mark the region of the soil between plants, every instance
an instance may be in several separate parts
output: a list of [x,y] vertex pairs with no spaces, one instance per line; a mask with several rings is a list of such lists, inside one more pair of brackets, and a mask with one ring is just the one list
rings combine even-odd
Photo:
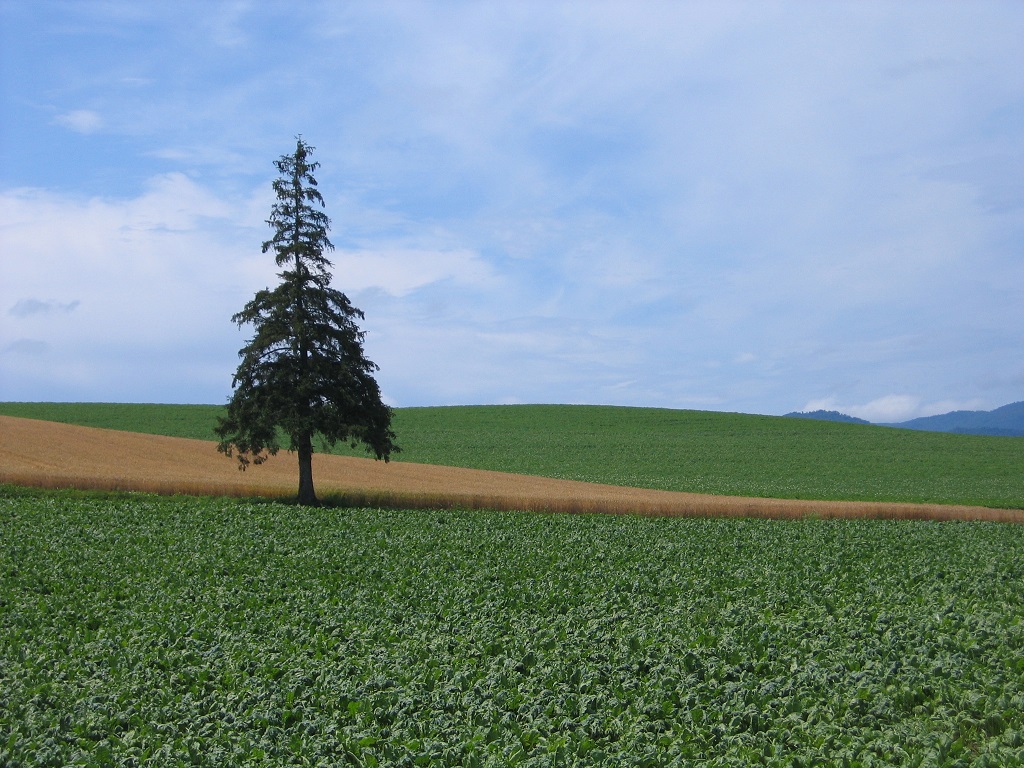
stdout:
[[[427,508],[456,507],[579,513],[619,513],[676,516],[714,516],[791,518],[804,516],[1024,522],[1024,510],[925,504],[792,500],[720,496],[641,489],[461,468],[316,454],[312,471],[318,495],[355,504]],[[298,470],[296,456],[283,451],[263,464],[240,472],[236,461],[218,453],[214,442],[77,426],[0,415],[0,483],[49,488],[68,488],[210,495],[286,497],[296,493]]]

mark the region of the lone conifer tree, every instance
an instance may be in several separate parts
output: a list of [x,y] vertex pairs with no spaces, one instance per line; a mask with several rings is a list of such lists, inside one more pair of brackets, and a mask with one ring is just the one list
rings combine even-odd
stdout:
[[344,294],[330,287],[330,262],[323,253],[334,248],[327,235],[330,223],[313,174],[320,164],[309,160],[313,149],[299,137],[294,154],[282,156],[275,164],[281,176],[272,183],[277,198],[268,221],[274,236],[262,245],[263,253],[273,249],[281,282],[275,289],[263,289],[231,319],[240,326],[252,324],[255,336],[239,351],[241,362],[232,380],[233,394],[215,432],[220,438],[218,450],[230,456],[237,454],[240,469],[263,462],[280,449],[279,435],[286,437],[288,450],[297,452],[299,465],[299,504],[317,505],[312,475],[312,455],[315,435],[329,446],[345,440],[354,447],[362,442],[376,458],[386,460],[397,450],[390,424],[393,411],[383,403],[373,374],[379,368],[365,357],[362,344],[364,335],[355,322],[365,316]]

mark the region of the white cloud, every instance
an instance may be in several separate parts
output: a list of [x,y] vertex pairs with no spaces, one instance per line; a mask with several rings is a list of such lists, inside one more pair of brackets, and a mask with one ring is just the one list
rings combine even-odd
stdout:
[[853,404],[844,405],[839,403],[833,398],[809,402],[803,410],[807,411],[822,410],[834,410],[875,423],[891,423],[904,421],[920,415],[921,399],[910,395],[894,394],[878,398],[868,403],[859,405]]
[[377,288],[394,297],[403,297],[418,289],[445,280],[480,287],[494,279],[494,271],[479,255],[469,250],[436,250],[429,248],[382,248],[378,246],[364,250],[335,252],[330,258],[334,265],[334,283],[347,293]]
[[237,349],[238,336],[229,319],[273,271],[251,257],[259,254],[259,234],[244,227],[245,201],[227,202],[180,173],[153,178],[142,193],[131,199],[76,199],[41,190],[22,189],[0,194],[0,249],[8,256],[0,289],[0,307],[8,308],[8,319],[0,327],[0,348],[34,355],[6,359],[4,385],[9,397],[33,391],[26,382],[44,380],[47,369],[58,391],[73,391],[77,385],[102,389],[104,383],[122,389],[153,387],[206,357],[224,370],[221,388],[228,387],[233,347]]
[[54,122],[81,134],[91,134],[100,130],[103,126],[104,122],[100,114],[92,110],[80,109],[61,114],[56,117]]
[[[101,390],[103,386],[115,389],[168,389],[172,381],[184,389],[181,397],[218,402],[227,393],[237,350],[249,329],[236,330],[229,320],[258,289],[278,282],[272,255],[260,253],[269,201],[264,189],[244,199],[226,199],[179,172],[153,177],[139,195],[126,199],[76,199],[33,188],[0,194],[0,251],[18,256],[5,265],[5,279],[0,286],[0,304],[10,319],[0,327],[0,350],[5,350],[5,397],[29,397],[47,376],[57,392]],[[410,342],[422,306],[454,304],[447,296],[448,289],[486,295],[500,283],[493,269],[476,252],[407,242],[393,247],[381,246],[331,253],[336,287],[350,294],[361,292],[371,299],[376,291],[394,304],[396,333],[404,345]],[[433,285],[438,290],[414,301],[415,294]],[[400,356],[399,370],[407,372],[410,355]],[[183,371],[194,371],[193,381],[182,384]],[[383,325],[366,327],[379,338]]]
[[983,401],[977,398],[965,401],[951,400],[924,402],[921,397],[905,394],[890,394],[863,404],[844,404],[834,397],[809,401],[804,407],[802,411],[830,410],[839,412],[875,423],[885,424],[902,422],[921,417],[943,414],[956,410],[974,410],[983,409]]

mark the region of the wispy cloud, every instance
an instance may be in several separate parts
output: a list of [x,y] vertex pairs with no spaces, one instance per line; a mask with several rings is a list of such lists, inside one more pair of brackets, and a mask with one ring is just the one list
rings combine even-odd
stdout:
[[103,126],[104,122],[100,114],[92,110],[80,109],[58,115],[54,120],[56,124],[60,125],[82,134],[91,134],[100,130]]
[[887,424],[904,422],[916,418],[941,414],[956,410],[982,410],[984,401],[980,398],[964,400],[944,400],[929,402],[924,402],[920,397],[906,394],[889,394],[862,404],[844,404],[834,397],[810,401],[804,406],[803,411],[829,410],[837,411],[875,423]]
[[477,254],[467,250],[448,251],[429,248],[376,246],[358,251],[347,250],[331,255],[338,284],[344,284],[346,291],[361,291],[378,289],[396,297],[404,297],[416,290],[446,280],[474,287],[476,291],[484,290],[486,282],[495,278],[494,268]]
[[37,356],[42,355],[49,350],[49,345],[45,342],[38,340],[21,338],[14,341],[7,345],[4,349],[4,354],[23,356]]
[[15,317],[23,318],[35,315],[48,315],[54,313],[70,314],[80,305],[79,299],[68,302],[62,302],[50,300],[41,300],[30,298],[20,300],[10,308],[9,314]]

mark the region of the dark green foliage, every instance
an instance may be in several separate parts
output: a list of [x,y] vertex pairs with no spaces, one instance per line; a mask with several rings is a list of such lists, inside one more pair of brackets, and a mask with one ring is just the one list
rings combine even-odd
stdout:
[[793,412],[785,414],[786,417],[795,418],[811,419],[825,421],[862,424],[871,424],[866,420],[850,416],[837,411],[829,410],[816,410],[808,412]]
[[299,138],[295,152],[274,162],[281,175],[273,184],[277,199],[268,222],[275,234],[262,245],[264,253],[273,249],[281,282],[276,288],[261,290],[232,320],[240,326],[252,325],[256,333],[240,352],[241,362],[232,382],[233,394],[216,430],[222,452],[237,456],[242,470],[251,463],[259,464],[278,451],[283,433],[289,450],[299,453],[299,500],[306,504],[316,504],[310,460],[315,436],[329,447],[339,442],[362,444],[377,458],[387,460],[395,449],[391,427],[391,409],[382,402],[379,388],[373,376],[378,367],[363,355],[363,334],[355,321],[364,317],[343,293],[331,287],[330,262],[323,253],[334,248],[327,236],[330,220],[321,209],[324,203],[313,174],[319,164],[308,159],[313,149]]
[[115,765],[644,766],[1005,766],[1024,765],[1024,527],[989,524],[805,521],[784,522],[365,510],[311,510],[219,500],[110,497],[97,501],[54,494],[0,499],[0,765],[13,766]]

